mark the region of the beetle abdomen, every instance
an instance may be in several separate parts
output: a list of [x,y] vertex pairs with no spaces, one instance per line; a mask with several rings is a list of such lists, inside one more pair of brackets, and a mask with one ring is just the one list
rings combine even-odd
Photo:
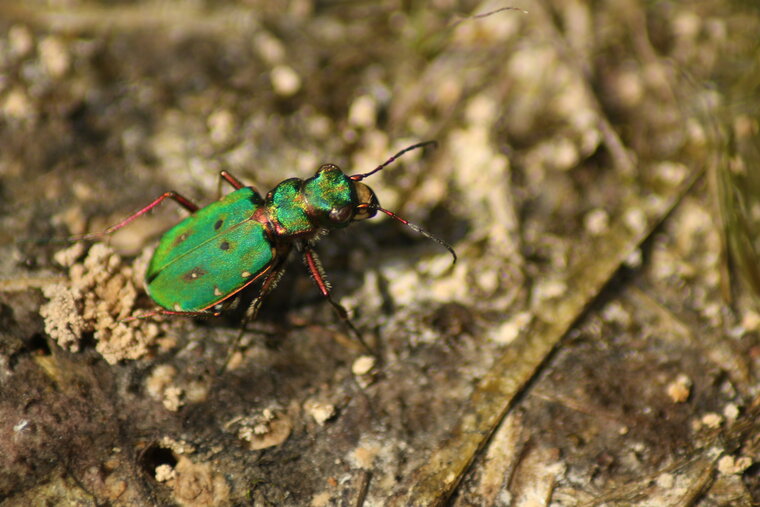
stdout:
[[146,285],[151,298],[162,307],[172,311],[189,312],[201,311],[233,295],[268,270],[275,256],[275,252],[262,224],[250,218],[262,203],[261,197],[247,186],[234,192],[219,201],[200,210],[178,224],[164,235],[151,260],[146,275]]

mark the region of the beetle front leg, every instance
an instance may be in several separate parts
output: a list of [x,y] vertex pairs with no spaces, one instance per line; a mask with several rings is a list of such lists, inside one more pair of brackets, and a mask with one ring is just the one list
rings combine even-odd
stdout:
[[348,327],[367,352],[372,353],[372,349],[367,344],[360,333],[350,320],[347,310],[333,299],[330,293],[330,288],[328,282],[326,281],[324,271],[316,253],[309,245],[303,245],[303,257],[315,283],[322,294],[332,306],[338,316]]

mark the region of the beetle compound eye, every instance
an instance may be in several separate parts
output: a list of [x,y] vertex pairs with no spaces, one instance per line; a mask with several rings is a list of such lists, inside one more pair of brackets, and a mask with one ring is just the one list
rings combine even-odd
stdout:
[[359,182],[355,182],[354,185],[359,204],[353,217],[353,220],[357,221],[372,218],[376,213],[376,209],[379,205],[376,195],[369,187]]
[[374,217],[376,213],[376,209],[372,207],[365,205],[362,206],[358,207],[353,219],[357,221],[363,220]]
[[347,221],[351,218],[352,214],[352,206],[346,206],[341,208],[333,208],[329,213],[329,217],[331,221],[338,223],[343,223]]

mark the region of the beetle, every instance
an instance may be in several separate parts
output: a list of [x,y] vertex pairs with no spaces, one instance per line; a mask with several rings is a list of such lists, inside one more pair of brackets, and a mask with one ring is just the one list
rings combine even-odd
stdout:
[[344,228],[353,222],[372,218],[380,211],[448,249],[456,263],[457,256],[453,248],[447,243],[381,206],[373,190],[361,181],[380,171],[407,152],[435,144],[434,140],[412,145],[400,151],[368,173],[348,176],[335,164],[323,164],[314,176],[306,179],[292,178],[282,181],[263,197],[253,186],[246,186],[227,171],[221,171],[219,183],[227,182],[234,190],[208,206],[202,208],[177,192],[166,192],[138,211],[101,233],[85,235],[80,239],[96,239],[110,234],[122,228],[168,199],[172,199],[191,213],[162,236],[149,263],[145,278],[146,292],[161,309],[144,314],[140,318],[158,314],[193,316],[218,316],[236,294],[257,280],[263,280],[259,291],[246,312],[239,338],[248,322],[256,318],[263,299],[274,287],[284,271],[285,261],[294,247],[302,253],[304,261],[318,289],[333,307],[338,315],[361,340],[361,336],[350,321],[346,309],[333,299],[318,257],[313,247],[315,242],[327,232]]

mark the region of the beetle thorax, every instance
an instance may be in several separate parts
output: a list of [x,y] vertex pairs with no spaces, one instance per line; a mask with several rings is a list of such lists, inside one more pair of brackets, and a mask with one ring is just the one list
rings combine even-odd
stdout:
[[282,239],[292,237],[314,238],[321,234],[320,230],[331,230],[347,226],[354,216],[356,207],[359,203],[354,182],[336,166],[328,164],[321,167],[313,177],[303,180],[295,178],[283,181],[268,194],[265,201],[266,212],[272,236]]

